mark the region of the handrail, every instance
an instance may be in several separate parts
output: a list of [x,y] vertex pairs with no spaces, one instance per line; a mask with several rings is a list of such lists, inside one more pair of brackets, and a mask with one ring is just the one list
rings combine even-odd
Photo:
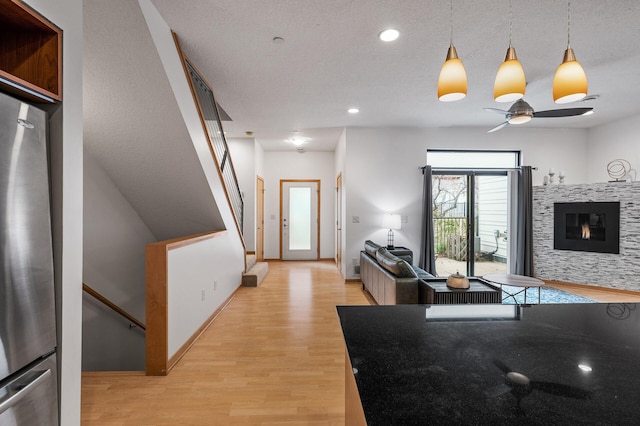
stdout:
[[184,68],[186,79],[190,87],[194,101],[210,146],[210,151],[218,169],[228,203],[231,209],[239,235],[244,247],[244,200],[230,154],[218,108],[211,86],[183,53],[176,33],[172,32],[175,44]]
[[83,290],[105,305],[131,322],[141,329],[146,331],[145,325],[141,322],[105,297],[89,286],[83,282]]

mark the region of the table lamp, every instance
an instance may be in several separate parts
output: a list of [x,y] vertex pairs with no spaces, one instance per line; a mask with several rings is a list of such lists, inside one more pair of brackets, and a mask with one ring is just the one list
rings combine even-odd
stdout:
[[388,237],[387,249],[394,249],[394,236],[393,229],[401,229],[401,216],[397,214],[385,214],[383,217],[383,222],[382,227],[389,230]]

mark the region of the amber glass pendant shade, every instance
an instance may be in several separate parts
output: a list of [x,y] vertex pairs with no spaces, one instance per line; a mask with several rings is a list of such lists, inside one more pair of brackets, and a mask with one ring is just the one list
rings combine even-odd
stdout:
[[516,53],[514,48],[510,46],[507,51],[505,61],[501,64],[497,73],[494,85],[494,99],[498,102],[512,102],[522,98],[524,96],[526,87],[526,80],[523,68],[517,58]]
[[583,99],[588,94],[588,83],[586,75],[581,65],[576,59],[572,48],[568,47],[565,52],[563,61],[556,70],[553,82],[553,97],[555,103],[561,104],[573,102]]
[[458,58],[456,48],[450,44],[445,62],[442,66],[438,81],[438,100],[445,102],[456,101],[462,99],[466,96],[468,84],[466,72],[462,61]]

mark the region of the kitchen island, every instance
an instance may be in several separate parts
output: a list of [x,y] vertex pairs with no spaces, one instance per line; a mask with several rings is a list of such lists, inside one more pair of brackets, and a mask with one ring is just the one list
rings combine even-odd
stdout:
[[488,305],[407,305],[385,306],[337,306],[346,345],[346,424],[392,425],[446,424],[640,424],[640,312],[635,304],[565,304],[524,306]]

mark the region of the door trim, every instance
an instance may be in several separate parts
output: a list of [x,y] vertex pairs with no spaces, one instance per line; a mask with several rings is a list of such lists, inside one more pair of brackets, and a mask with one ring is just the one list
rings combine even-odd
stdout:
[[256,210],[257,214],[256,221],[256,248],[255,246],[256,254],[256,261],[264,261],[264,179],[258,175],[256,177]]
[[342,173],[339,173],[336,179],[336,260],[337,268],[343,276],[342,265],[342,230],[343,226],[342,215]]
[[283,260],[283,247],[282,234],[283,212],[283,188],[285,183],[317,183],[317,222],[318,220],[317,229],[317,245],[316,260],[320,260],[320,252],[321,242],[320,238],[321,232],[321,196],[320,198],[321,190],[321,181],[318,179],[280,179],[280,200],[279,235],[279,240],[280,244],[279,249],[279,260]]

